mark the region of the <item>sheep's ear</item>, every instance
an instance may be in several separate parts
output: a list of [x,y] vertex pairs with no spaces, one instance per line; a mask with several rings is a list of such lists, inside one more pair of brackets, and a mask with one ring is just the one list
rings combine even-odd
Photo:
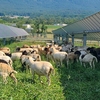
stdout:
[[29,57],[28,58],[29,60]]

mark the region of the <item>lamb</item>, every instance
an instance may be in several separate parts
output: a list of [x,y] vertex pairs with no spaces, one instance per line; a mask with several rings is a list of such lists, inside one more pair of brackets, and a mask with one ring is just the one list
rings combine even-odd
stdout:
[[0,76],[4,77],[3,78],[3,81],[6,85],[7,81],[7,78],[8,76],[11,77],[15,82],[17,86],[17,80],[14,74],[14,73],[18,73],[16,71],[12,69],[13,68],[9,66],[6,62],[2,60],[2,62],[0,59]]
[[50,78],[51,73],[54,72],[54,69],[51,63],[46,61],[36,61],[34,62],[32,57],[27,57],[25,62],[27,66],[28,64],[31,70],[32,76],[33,74],[33,78],[34,80],[34,76],[35,72],[39,77],[39,81],[40,80],[40,76],[46,76],[47,78],[48,85],[52,84],[51,83]]

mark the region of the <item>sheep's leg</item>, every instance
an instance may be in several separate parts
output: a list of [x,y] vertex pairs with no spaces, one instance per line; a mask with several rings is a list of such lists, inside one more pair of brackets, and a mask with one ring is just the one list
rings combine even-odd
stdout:
[[12,73],[10,76],[15,82],[17,86],[17,80],[14,74]]
[[76,59],[77,64],[79,61],[79,59]]
[[81,67],[83,65],[81,61],[80,60]]
[[91,70],[92,68],[92,63],[90,61],[89,65],[90,63]]
[[49,87],[51,83],[50,76],[50,75],[47,75],[47,79],[48,85]]
[[7,84],[7,81],[6,76],[3,76],[3,83],[6,84]]
[[43,85],[43,83],[40,78],[42,76],[38,75],[40,83],[42,83]]
[[25,69],[26,71],[25,67],[25,63],[23,63],[22,66],[22,73]]
[[87,64],[83,63],[83,66],[86,67],[86,65]]
[[69,59],[68,58],[66,62],[67,66],[68,68],[69,63]]
[[60,62],[56,60],[55,61],[55,62],[58,68],[60,66],[59,62],[60,64]]
[[29,66],[26,66],[26,72],[32,73],[31,72],[31,70]]
[[95,68],[95,65],[93,60],[92,64],[93,62],[93,68]]
[[34,80],[35,72],[31,70],[32,74],[32,78],[34,82]]
[[62,61],[61,59],[60,64],[62,67]]

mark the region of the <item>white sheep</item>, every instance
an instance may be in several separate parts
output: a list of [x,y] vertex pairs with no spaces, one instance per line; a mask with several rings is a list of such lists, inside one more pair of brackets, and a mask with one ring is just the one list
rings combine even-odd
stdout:
[[27,64],[28,64],[31,70],[33,77],[34,80],[34,76],[35,72],[39,77],[39,81],[40,80],[40,76],[46,76],[47,78],[48,85],[52,84],[51,83],[50,78],[51,73],[54,72],[54,69],[51,63],[46,61],[36,61],[34,62],[32,57],[27,57],[25,62],[27,66]]
[[16,71],[11,68],[8,64],[3,61],[1,62],[0,60],[0,76],[4,77],[3,78],[3,82],[6,84],[7,83],[7,79],[6,79],[8,76],[11,77],[15,82],[17,86],[17,80],[14,74],[14,73],[18,73]]
[[50,50],[52,56],[53,56],[55,62],[57,62],[55,63],[60,62],[61,67],[62,65],[62,61],[66,58],[68,54],[66,52],[62,52],[58,50],[57,50],[53,47],[51,47]]
[[15,52],[8,54],[5,55],[9,56],[12,60],[13,61],[20,60],[22,55],[27,55],[29,53],[26,51],[22,51],[24,52]]
[[[97,58],[91,54],[90,53],[85,55],[80,55],[79,59],[82,65],[83,62],[84,66],[87,66],[84,64],[88,63],[89,63],[89,64],[91,68],[95,68],[94,59],[97,63]],[[83,57],[82,58],[82,56],[83,56]]]
[[97,58],[91,54],[90,53],[84,54],[81,53],[83,52],[77,51],[74,53],[77,54],[79,56],[79,60],[82,66],[83,63],[84,67],[86,66],[86,63],[90,63],[89,64],[92,69],[94,67],[95,69],[95,65],[94,62],[97,62]]
[[[22,55],[21,58],[22,70],[22,71],[26,70],[24,71],[29,70],[30,73],[30,69],[27,63],[27,67],[25,63],[27,57],[32,57],[29,55]],[[35,60],[34,58],[33,60]]]
[[21,58],[22,54],[22,52],[13,52],[15,53],[11,53],[11,57],[12,61],[15,61]]
[[25,68],[26,70],[30,68],[26,66],[25,67],[24,61],[25,63],[25,58],[27,57],[31,57],[36,61],[41,61],[41,56],[38,54],[31,54],[27,55],[22,55],[21,58],[22,67],[22,71],[24,71]]

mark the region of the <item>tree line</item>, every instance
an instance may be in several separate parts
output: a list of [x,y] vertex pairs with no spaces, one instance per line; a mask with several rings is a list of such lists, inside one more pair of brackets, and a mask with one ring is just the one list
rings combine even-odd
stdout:
[[34,33],[41,34],[42,37],[43,34],[46,35],[48,27],[46,26],[49,25],[53,25],[58,23],[62,24],[61,23],[67,24],[71,24],[81,19],[81,18],[77,16],[75,18],[69,17],[65,17],[57,16],[53,17],[55,16],[48,16],[48,14],[45,18],[45,16],[36,17],[36,18],[30,16],[29,18],[25,18],[21,16],[20,16],[17,18],[13,18],[5,16],[0,17],[0,23],[4,24],[8,23],[11,24],[15,23],[16,25],[16,27],[25,29],[26,27],[22,25],[25,24],[30,24],[33,29],[31,32],[31,34],[32,32],[34,36]]

